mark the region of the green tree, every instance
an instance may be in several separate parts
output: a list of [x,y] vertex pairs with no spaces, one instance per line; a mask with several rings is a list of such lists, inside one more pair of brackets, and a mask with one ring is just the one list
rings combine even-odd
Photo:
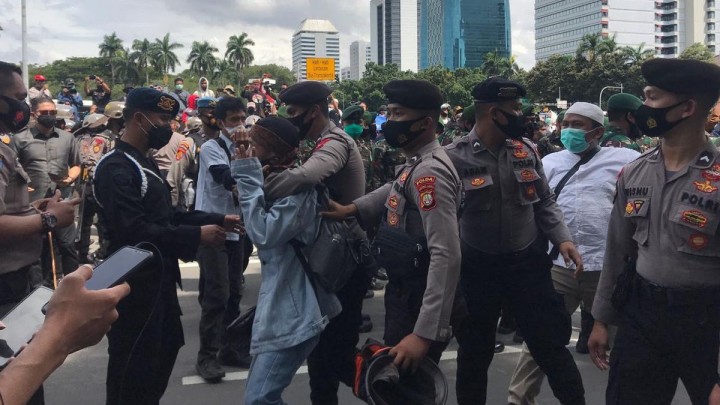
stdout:
[[119,52],[116,58],[116,73],[121,82],[127,84],[136,84],[140,79],[140,71],[131,53],[129,48],[127,48]]
[[174,71],[180,63],[175,51],[183,47],[183,45],[179,43],[170,42],[170,35],[168,32],[162,39],[156,38],[153,48],[154,52],[154,59],[153,64],[155,68],[165,75],[170,71]]
[[701,43],[694,43],[688,47],[680,54],[679,59],[691,59],[703,61],[708,62],[714,62],[715,56],[713,52],[705,45]]
[[580,43],[576,51],[576,58],[581,60],[583,59],[591,63],[595,60],[600,51],[600,44],[602,40],[602,37],[600,33],[595,33],[593,34],[585,34],[582,38]]
[[105,58],[110,67],[111,73],[111,82],[113,86],[115,83],[115,65],[119,52],[123,51],[123,42],[114,32],[110,35],[105,35],[102,43],[98,46],[100,51],[99,52],[100,57]]
[[133,52],[129,53],[133,62],[136,63],[138,70],[143,72],[145,75],[145,84],[150,83],[149,76],[150,64],[156,52],[155,48],[151,42],[147,39],[139,40],[135,39],[132,45]]
[[654,50],[645,47],[645,43],[641,43],[639,46],[635,47],[627,46],[620,49],[621,54],[625,57],[625,62],[628,64],[634,64],[641,63],[648,59],[653,57],[654,53]]
[[488,76],[499,76],[511,79],[520,71],[520,69],[516,61],[514,56],[504,57],[499,54],[497,50],[486,54],[481,69],[484,74]]
[[[221,86],[231,83],[238,83],[237,72],[234,65],[228,60],[219,60],[216,64],[212,72],[211,81],[215,83],[220,83]],[[236,91],[242,91],[242,88],[236,88]]]
[[241,80],[242,74],[242,70],[250,65],[254,60],[254,55],[248,47],[256,44],[249,38],[247,34],[243,32],[241,35],[234,35],[230,37],[227,43],[227,48],[225,54],[225,58],[233,64],[237,73],[238,81],[238,87],[242,86]]
[[190,69],[201,76],[206,76],[211,73],[217,64],[217,59],[214,54],[218,52],[218,48],[214,47],[207,41],[200,42],[194,41],[192,45],[192,49],[186,61],[190,64]]

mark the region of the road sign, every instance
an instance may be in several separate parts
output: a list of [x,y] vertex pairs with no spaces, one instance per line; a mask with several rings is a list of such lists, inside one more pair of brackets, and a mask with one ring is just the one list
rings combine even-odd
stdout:
[[560,109],[567,109],[567,100],[556,99],[557,107]]
[[306,58],[306,76],[307,80],[324,81],[335,81],[335,59],[331,58],[310,58]]

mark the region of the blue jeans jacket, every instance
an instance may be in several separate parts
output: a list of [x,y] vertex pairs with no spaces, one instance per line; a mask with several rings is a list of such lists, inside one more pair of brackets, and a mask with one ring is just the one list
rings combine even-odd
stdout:
[[234,160],[231,165],[231,173],[238,186],[240,204],[247,234],[258,249],[258,256],[261,262],[261,284],[252,333],[250,355],[281,350],[295,346],[321,333],[331,318],[341,312],[341,306],[335,295],[327,292],[318,285],[313,287],[294,251],[288,242],[295,238],[306,244],[314,241],[319,223],[317,212],[317,195],[314,189],[270,202],[266,202],[262,186],[264,179],[260,162],[257,158]]

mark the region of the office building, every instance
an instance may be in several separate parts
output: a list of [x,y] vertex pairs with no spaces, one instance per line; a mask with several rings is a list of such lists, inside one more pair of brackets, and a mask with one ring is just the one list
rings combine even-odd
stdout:
[[397,64],[401,70],[417,71],[419,62],[418,55],[418,0],[371,0],[370,6],[371,38],[371,52],[372,60],[380,65],[391,64]]
[[419,68],[424,69],[434,66],[442,66],[451,69],[456,69],[465,65],[465,50],[462,35],[461,0],[419,0]]
[[352,79],[351,70],[352,70],[351,67],[342,67],[340,71],[340,81],[350,80]]
[[292,39],[293,63],[293,70],[299,80],[307,80],[307,72],[306,65],[308,57],[325,58],[334,58],[335,77],[338,77],[340,73],[340,41],[338,31],[330,21],[325,20],[305,19],[300,25],[298,29],[294,34]]
[[715,0],[655,0],[654,4],[655,10],[655,44],[656,56],[671,58],[679,56],[686,48],[695,43],[703,43],[714,53],[718,52],[717,42],[720,26],[717,18],[720,14],[720,7]]
[[373,61],[370,43],[365,41],[353,41],[350,46],[350,53],[349,80],[358,80],[362,78],[365,71],[366,65],[369,62]]
[[501,57],[511,57],[512,42],[511,35],[509,0],[460,0],[460,8],[462,19],[461,28],[463,45],[465,54],[463,67],[473,68],[481,66],[487,53],[496,51]]

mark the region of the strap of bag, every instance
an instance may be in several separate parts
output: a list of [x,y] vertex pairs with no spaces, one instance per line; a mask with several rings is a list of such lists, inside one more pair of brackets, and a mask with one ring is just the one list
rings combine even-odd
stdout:
[[301,249],[303,246],[302,242],[294,238],[289,241],[289,243],[293,248],[297,257],[300,262],[302,267],[312,286],[313,290],[317,296],[317,290],[311,268],[309,263],[306,257],[303,253]]

